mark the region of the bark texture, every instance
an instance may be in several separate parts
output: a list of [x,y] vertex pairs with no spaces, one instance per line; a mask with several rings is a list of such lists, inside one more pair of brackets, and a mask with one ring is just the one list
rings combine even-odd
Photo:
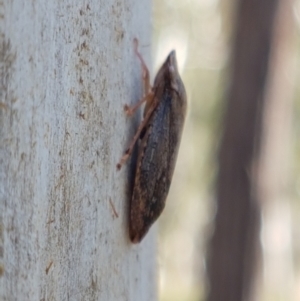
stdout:
[[[123,106],[137,101],[142,92],[141,69],[133,50],[133,37],[139,38],[141,45],[149,45],[151,3],[147,1],[94,0],[88,1],[48,1],[44,0],[34,1],[15,0],[0,3],[0,192],[0,300],[7,300],[156,300],[156,292],[153,232],[139,246],[134,246],[129,242],[128,225],[128,205],[130,193],[131,173],[130,163],[118,173],[116,166],[136,128],[138,120],[126,118]],[[150,47],[140,47],[144,57],[149,58]]]

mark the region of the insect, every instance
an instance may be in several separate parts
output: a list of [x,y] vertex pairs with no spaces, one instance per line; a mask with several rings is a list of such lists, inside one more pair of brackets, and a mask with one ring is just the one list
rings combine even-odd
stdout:
[[133,193],[130,206],[129,229],[130,238],[133,243],[137,243],[141,241],[148,231],[151,226],[157,219],[163,211],[174,171],[186,113],[187,103],[185,88],[178,72],[176,54],[174,50],[170,52],[167,58],[159,70],[154,81],[153,87],[150,86],[150,78],[148,69],[141,55],[138,50],[138,41],[134,38],[135,52],[141,63],[143,72],[144,92],[144,96],[136,105],[130,108],[126,104],[124,108],[128,115],[133,115],[142,103],[146,103],[145,106],[143,119],[129,147],[117,165],[118,170],[125,163],[131,154],[136,143],[138,143],[138,155],[133,189]]

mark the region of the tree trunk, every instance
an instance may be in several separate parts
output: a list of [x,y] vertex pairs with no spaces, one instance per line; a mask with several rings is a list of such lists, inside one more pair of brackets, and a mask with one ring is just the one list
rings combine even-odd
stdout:
[[236,29],[233,53],[231,81],[227,98],[228,107],[225,122],[223,137],[220,150],[218,183],[217,188],[217,211],[215,219],[215,231],[212,238],[210,249],[208,265],[209,283],[209,290],[208,301],[245,301],[254,299],[254,282],[258,258],[260,221],[260,202],[257,190],[257,163],[260,151],[262,128],[262,114],[265,103],[265,96],[271,46],[274,28],[274,16],[276,15],[277,1],[271,0],[262,1],[258,0],[239,0],[238,4]]
[[296,241],[293,237],[293,218],[295,210],[291,197],[290,190],[294,169],[292,162],[293,130],[293,122],[295,90],[298,84],[297,79],[299,64],[297,60],[298,52],[295,21],[293,8],[294,0],[286,0],[279,3],[278,11],[275,28],[274,50],[272,52],[270,76],[266,96],[266,104],[264,112],[263,139],[259,168],[259,189],[262,200],[263,227],[262,238],[264,249],[263,257],[264,263],[260,294],[262,300],[280,300],[297,300],[295,293],[297,285],[295,258]]
[[[140,245],[132,245],[129,240],[128,229],[128,207],[132,177],[132,161],[128,163],[119,173],[116,169],[116,164],[122,155],[137,126],[138,118],[129,119],[124,115],[123,104],[136,102],[142,93],[141,68],[133,50],[133,37],[139,38],[141,46],[149,45],[151,3],[145,0],[139,1],[100,0],[82,1],[31,1],[18,0],[1,3],[0,50],[0,165],[0,300],[156,300],[155,262],[154,234],[152,230]],[[144,57],[149,58],[150,47],[140,47]]]

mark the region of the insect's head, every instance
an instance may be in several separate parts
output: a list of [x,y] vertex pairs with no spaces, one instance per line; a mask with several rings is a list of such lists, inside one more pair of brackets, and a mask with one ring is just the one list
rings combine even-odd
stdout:
[[180,78],[178,71],[176,55],[176,51],[174,50],[172,50],[168,56],[166,61],[165,64],[167,64],[169,75],[170,80],[170,84],[173,90],[179,92],[178,82],[178,78]]
[[178,71],[176,55],[176,51],[172,50],[169,54],[167,58],[162,66],[158,72],[154,83],[154,88],[157,87],[161,86],[163,84],[165,89],[166,88],[170,89],[170,88],[178,93],[180,93],[182,83],[181,82],[180,76]]
[[159,70],[155,78],[153,89],[156,98],[160,101],[166,98],[171,97],[173,105],[179,106],[178,110],[178,114],[185,115],[187,103],[186,94],[184,86],[178,71],[176,53],[173,49],[170,53],[162,66]]
[[168,56],[165,62],[166,65],[167,63],[169,70],[169,71],[173,73],[173,72],[178,73],[177,61],[176,56],[176,51],[174,50],[172,50]]

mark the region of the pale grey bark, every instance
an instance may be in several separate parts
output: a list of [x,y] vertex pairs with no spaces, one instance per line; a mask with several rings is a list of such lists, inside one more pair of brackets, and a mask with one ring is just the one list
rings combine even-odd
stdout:
[[136,102],[142,93],[139,61],[134,54],[132,41],[135,36],[139,38],[143,55],[148,59],[150,52],[150,1],[121,1],[115,0],[67,1],[32,1],[17,0],[0,3],[0,98],[0,261],[0,300],[131,300],[156,300],[154,233],[152,229],[141,245],[131,245],[128,236],[128,206],[130,194],[130,163],[118,173],[116,164],[126,147],[137,125],[138,119],[128,119],[123,112],[123,104]]

